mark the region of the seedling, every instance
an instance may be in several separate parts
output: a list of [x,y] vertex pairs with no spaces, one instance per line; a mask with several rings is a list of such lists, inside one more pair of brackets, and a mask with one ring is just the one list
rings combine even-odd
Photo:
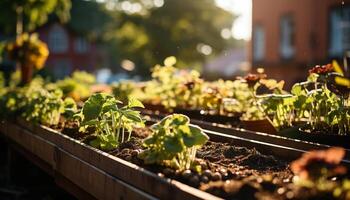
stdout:
[[146,164],[158,164],[167,166],[175,169],[182,170],[189,169],[193,163],[196,154],[196,150],[206,143],[209,138],[202,130],[200,127],[193,125],[189,124],[190,120],[187,116],[179,114],[174,114],[166,117],[159,122],[155,124],[151,127],[153,134],[144,140],[144,145],[147,149],[138,155],[139,157],[144,160]]
[[81,126],[84,129],[90,127],[94,129],[97,136],[97,138],[91,141],[89,144],[97,148],[108,151],[116,147],[121,143],[128,141],[130,139],[132,130],[136,126],[143,126],[143,121],[140,115],[139,111],[134,110],[134,108],[143,107],[143,104],[137,100],[133,99],[129,100],[127,105],[120,108],[117,105],[122,103],[117,100],[112,96],[104,93],[98,93],[92,95],[85,103],[80,114],[82,119]]

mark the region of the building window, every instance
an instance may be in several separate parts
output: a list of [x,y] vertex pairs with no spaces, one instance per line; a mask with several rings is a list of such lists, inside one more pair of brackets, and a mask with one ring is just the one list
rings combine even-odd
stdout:
[[76,38],[74,44],[74,48],[77,53],[86,53],[88,51],[89,47],[89,45],[86,39],[81,37],[77,37],[79,38]]
[[264,59],[265,55],[265,32],[264,28],[260,25],[256,25],[253,32],[253,57],[254,61],[261,61]]
[[49,47],[50,51],[54,53],[63,53],[67,51],[68,47],[68,37],[66,32],[62,26],[55,24],[51,29],[49,33],[48,39]]
[[332,9],[330,13],[330,36],[329,55],[335,57],[341,57],[343,56],[345,51],[350,50],[350,6],[345,7],[333,9]]
[[281,18],[280,25],[280,53],[283,59],[292,59],[295,54],[295,47],[294,40],[295,28],[294,24],[293,19],[289,14],[288,16],[284,16]]

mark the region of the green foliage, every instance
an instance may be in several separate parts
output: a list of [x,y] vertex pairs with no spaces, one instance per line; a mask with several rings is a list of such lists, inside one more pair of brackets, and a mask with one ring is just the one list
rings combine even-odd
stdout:
[[251,105],[247,103],[251,96],[250,91],[247,84],[238,80],[232,81],[228,81],[220,80],[212,82],[207,82],[200,78],[200,73],[194,70],[181,70],[173,66],[176,62],[176,57],[168,57],[164,62],[164,66],[156,65],[152,71],[152,80],[141,83],[137,83],[129,81],[116,84],[113,85],[113,92],[116,97],[124,101],[129,97],[134,97],[150,104],[161,105],[170,111],[176,108],[194,109],[207,111],[215,114],[230,115],[245,112]]
[[112,30],[116,25],[116,21],[111,13],[108,12],[105,7],[105,3],[95,1],[77,0],[71,0],[72,7],[70,11],[70,19],[67,24],[70,29],[74,30],[74,32],[84,36],[91,40],[98,41],[104,40],[104,38],[110,33],[115,31]]
[[252,106],[248,108],[247,109],[242,115],[240,119],[242,120],[249,121],[253,121],[262,120],[266,119],[266,117],[265,113],[261,111],[261,110],[256,107],[258,106]]
[[129,97],[135,97],[139,99],[143,94],[138,94],[135,92],[140,92],[138,86],[135,82],[129,81],[125,81],[121,82],[112,84],[112,91],[114,95],[117,99],[119,99],[124,103],[128,101]]
[[74,99],[76,101],[81,101],[86,99],[91,95],[90,88],[92,85],[96,83],[96,79],[94,75],[88,73],[83,71],[75,71],[72,75],[71,77],[66,77],[65,79],[57,81],[55,84],[55,88],[56,86],[60,89],[61,89],[65,97],[70,97]]
[[292,88],[290,94],[275,94],[259,96],[263,99],[262,104],[265,114],[273,120],[273,124],[278,128],[291,127],[296,122],[303,121],[307,121],[313,131],[328,131],[337,129],[339,134],[347,134],[350,129],[350,109],[346,102],[347,101],[344,97],[336,95],[328,88],[326,83],[328,75],[320,75],[312,73],[306,82],[296,83]]
[[63,115],[66,119],[72,119],[74,118],[78,111],[78,109],[76,103],[73,98],[67,97],[64,100],[63,105],[64,103],[64,107],[65,109]]
[[26,101],[24,107],[24,111],[22,115],[27,121],[31,121],[42,124],[47,125],[57,125],[59,122],[61,114],[65,112],[62,97],[62,93],[60,90],[48,91],[42,88],[32,88],[27,91],[31,93],[26,93],[25,99]]
[[69,11],[71,7],[71,0],[29,0],[2,0],[0,3],[0,24],[4,29],[7,33],[14,33],[16,26],[16,21],[19,15],[23,15],[24,29],[26,31],[33,31],[37,27],[42,25],[48,21],[48,16],[53,13],[62,21],[67,21],[69,18]]
[[61,115],[63,115],[68,107],[72,109],[76,108],[75,102],[66,103],[62,99],[62,92],[58,89],[48,89],[44,87],[44,82],[41,78],[36,78],[28,86],[21,88],[8,88],[6,92],[1,96],[0,101],[0,106],[5,112],[5,116],[1,117],[15,117],[19,115],[28,121],[30,121],[46,125],[56,125],[59,123]]
[[219,81],[208,82],[204,82],[202,90],[199,99],[199,104],[197,107],[201,109],[211,111],[217,114],[229,115],[231,113],[235,114],[245,112],[249,107],[248,101],[251,97],[247,84],[243,83],[240,80],[230,81],[217,80]]
[[132,60],[138,66],[136,69],[138,74],[148,74],[149,67],[161,62],[168,56],[173,55],[177,57],[181,66],[193,66],[197,67],[206,60],[207,56],[195,50],[199,44],[205,44],[211,46],[213,51],[212,55],[218,54],[232,44],[233,40],[226,40],[221,37],[221,30],[225,28],[231,28],[234,18],[232,14],[217,6],[214,0],[191,1],[185,0],[165,0],[163,6],[159,7],[146,5],[146,1],[140,0],[133,0],[132,3],[139,3],[142,7],[142,11],[135,13],[130,13],[124,10],[119,7],[124,0],[116,2],[112,0],[107,0],[106,5],[117,5],[110,10],[111,15],[115,17],[114,23],[109,26],[118,25],[113,31],[107,32],[105,37],[109,44],[114,44],[111,48],[113,52],[113,59],[118,63],[124,59]]
[[193,125],[189,124],[189,119],[187,116],[179,114],[174,114],[166,117],[159,122],[155,124],[151,127],[153,134],[144,140],[144,146],[148,149],[139,154],[139,157],[144,160],[146,164],[159,164],[181,170],[189,169],[193,163],[196,154],[196,150],[206,143],[209,138],[202,130],[200,127]]
[[151,85],[151,88],[147,88],[147,93],[149,92],[155,96],[152,97],[159,97],[160,102],[164,107],[168,109],[172,109],[176,107],[185,107],[189,108],[194,107],[198,104],[199,100],[199,96],[201,92],[202,86],[203,81],[199,78],[200,74],[194,70],[189,71],[181,70],[183,71],[177,69],[171,65],[167,66],[160,66],[158,65],[153,69],[152,76],[154,79],[154,86]]
[[4,88],[5,84],[5,79],[4,75],[0,70],[0,91]]
[[[91,95],[85,103],[81,111],[80,115],[82,120],[81,125],[82,128],[94,128],[97,138],[91,141],[89,144],[97,148],[108,151],[116,147],[121,143],[129,140],[131,136],[132,129],[136,126],[143,126],[143,121],[138,110],[137,112],[134,108],[143,107],[142,103],[137,100],[133,99],[129,100],[127,105],[120,108],[118,106],[121,102],[117,100],[112,96],[104,93],[99,93]],[[129,134],[126,136],[125,131]]]
[[262,106],[265,112],[265,114],[271,118],[274,126],[279,129],[281,129],[287,127],[291,127],[294,119],[294,107],[295,99],[296,99],[293,95],[285,94],[268,94],[270,95],[261,96],[259,97],[264,99],[262,102]]

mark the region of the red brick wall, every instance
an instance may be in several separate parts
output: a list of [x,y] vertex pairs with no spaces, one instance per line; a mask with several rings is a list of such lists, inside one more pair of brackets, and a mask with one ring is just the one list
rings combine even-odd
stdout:
[[[263,26],[265,30],[265,58],[263,62],[259,63],[254,63],[252,56],[253,43],[251,41],[250,54],[250,58],[254,67],[263,66],[271,77],[286,80],[288,87],[294,82],[306,77],[307,69],[317,63],[322,64],[329,61],[328,53],[329,21],[329,12],[332,7],[341,6],[343,1],[345,5],[350,5],[350,0],[264,0],[253,0],[252,23],[254,30],[254,25],[259,24]],[[295,29],[295,56],[291,59],[287,61],[281,59],[279,46],[280,40],[280,21],[282,16],[289,14],[293,17]]]
[[[57,61],[64,59],[64,60],[68,60],[71,65],[71,72],[78,69],[80,70],[91,71],[95,70],[99,62],[99,52],[94,42],[89,42],[89,47],[87,52],[83,53],[79,53],[75,51],[74,46],[74,42],[78,36],[68,29],[66,27],[65,30],[69,39],[68,46],[68,50],[62,53],[58,53],[50,52],[46,65],[48,69],[52,69]],[[50,30],[53,25],[48,25],[41,28],[38,31],[40,38],[48,44],[48,35]]]

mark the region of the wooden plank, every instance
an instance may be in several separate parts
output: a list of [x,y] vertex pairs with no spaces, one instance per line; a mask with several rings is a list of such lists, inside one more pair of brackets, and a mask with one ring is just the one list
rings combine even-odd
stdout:
[[52,143],[40,137],[33,134],[29,131],[22,128],[11,123],[6,123],[6,126],[2,126],[1,128],[2,132],[4,135],[23,147],[23,148],[36,155],[41,159],[46,162],[52,166],[55,163],[54,158],[55,144]]
[[52,166],[44,161],[36,155],[24,148],[19,144],[15,143],[15,141],[10,140],[9,145],[10,149],[15,151],[19,153],[23,156],[29,161],[33,163],[42,170],[49,175],[53,177],[56,184],[60,187],[65,190],[72,195],[79,199],[89,200],[93,200],[96,199],[89,194],[85,191],[80,188],[76,185],[73,184],[68,180],[58,173],[53,170]]
[[76,185],[78,185],[83,189],[90,192],[95,197],[102,200],[123,199],[138,199],[142,200],[151,199],[157,199],[144,192],[133,187],[126,183],[111,176],[104,172],[89,164],[61,149],[60,149],[58,157],[59,163],[56,170],[65,177],[71,181]]
[[[168,199],[170,193],[173,200],[174,199],[215,199],[221,199],[212,195],[189,186],[174,180],[162,178],[159,177],[155,174],[138,166],[101,151],[93,148],[69,137],[58,132],[43,126],[33,126],[25,122],[20,121],[22,127],[49,141],[53,141],[57,147],[69,153],[103,171],[108,174],[132,185],[160,199]],[[102,195],[98,194],[99,198]]]
[[[87,163],[54,145],[49,141],[22,128],[11,123],[7,123],[6,125],[1,124],[0,130],[3,134],[27,152],[36,157],[35,163],[38,164],[37,160],[41,161],[40,166],[45,166],[41,163],[47,163],[45,169],[45,170],[59,180],[55,181],[62,186],[66,183],[72,182],[75,185],[77,185],[85,191],[91,194],[94,198],[106,200],[113,199],[157,199],[152,196],[118,179]],[[48,163],[43,158],[50,154],[50,158]],[[47,151],[40,151],[48,147],[53,150]],[[73,188],[70,192],[80,190]],[[76,195],[79,197],[83,197],[87,195]],[[32,158],[31,161],[35,162]],[[110,190],[105,190],[109,188]]]

